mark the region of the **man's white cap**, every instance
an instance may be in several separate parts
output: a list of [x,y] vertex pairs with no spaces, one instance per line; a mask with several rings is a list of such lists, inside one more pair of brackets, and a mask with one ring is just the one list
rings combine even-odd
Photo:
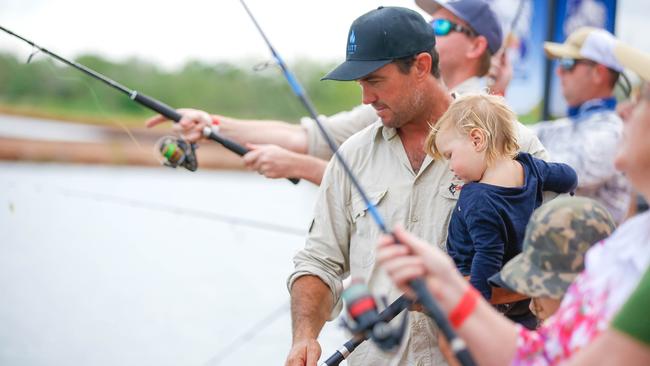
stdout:
[[544,49],[548,57],[553,58],[561,58],[588,59],[603,65],[618,72],[623,71],[623,66],[615,53],[615,49],[620,43],[612,34],[603,29],[588,27],[582,27],[570,34],[564,43],[560,43],[544,42]]
[[614,50],[615,55],[621,64],[625,67],[633,71],[646,81],[650,81],[650,54],[641,51],[621,42],[619,42]]

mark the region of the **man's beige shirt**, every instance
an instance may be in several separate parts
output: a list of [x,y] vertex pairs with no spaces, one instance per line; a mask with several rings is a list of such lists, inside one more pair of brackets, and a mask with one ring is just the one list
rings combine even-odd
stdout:
[[[412,169],[396,129],[384,127],[379,120],[375,123],[349,138],[340,148],[341,153],[389,228],[399,223],[412,233],[444,249],[450,217],[458,197],[458,193],[454,186],[463,182],[455,180],[446,160],[433,161],[428,155],[417,175]],[[320,187],[313,220],[304,249],[294,257],[295,271],[288,279],[289,290],[297,278],[304,275],[316,275],[329,286],[336,304],[331,317],[336,317],[342,308],[341,296],[343,279],[349,275],[366,281],[372,293],[376,295],[386,295],[390,303],[401,294],[375,262],[376,247],[380,233],[378,226],[373,220],[359,194],[354,188],[337,159],[331,159]],[[437,331],[428,317],[418,312],[409,312],[409,334],[398,352],[390,355],[381,352],[370,342],[365,342],[354,351],[348,361],[350,365],[439,365],[445,363],[437,347]],[[524,150],[539,157],[546,157],[540,144],[537,150]]]

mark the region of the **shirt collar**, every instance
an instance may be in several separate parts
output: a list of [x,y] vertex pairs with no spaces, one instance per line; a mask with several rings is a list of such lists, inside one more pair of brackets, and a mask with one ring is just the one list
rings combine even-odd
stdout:
[[381,129],[382,137],[387,141],[391,140],[393,138],[397,135],[397,131],[396,129],[391,127],[387,127],[382,124],[380,128]]
[[608,98],[598,98],[589,100],[577,106],[571,107],[568,108],[568,117],[574,120],[578,120],[597,112],[607,111],[611,111],[615,110],[617,102],[613,96]]
[[476,93],[485,90],[486,84],[484,78],[474,76],[467,79],[449,91],[459,94],[472,93]]

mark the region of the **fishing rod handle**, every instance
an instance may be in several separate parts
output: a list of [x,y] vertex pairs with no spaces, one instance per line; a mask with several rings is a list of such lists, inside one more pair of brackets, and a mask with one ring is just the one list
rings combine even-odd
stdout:
[[138,93],[137,91],[133,91],[131,95],[131,99],[152,110],[158,113],[175,122],[179,122],[182,117],[182,115],[176,111],[176,110],[164,103],[146,95]]
[[366,338],[356,339],[353,338],[345,343],[342,347],[335,352],[325,361],[318,366],[337,366],[344,360],[362,343],[366,340]]
[[475,366],[475,363],[468,350],[464,341],[455,333],[446,317],[429,291],[423,278],[418,278],[409,282],[409,286],[413,289],[417,296],[418,300],[424,307],[427,313],[434,321],[443,333],[460,364],[464,366]]
[[[221,144],[229,150],[241,156],[242,156],[249,152],[247,148],[231,140],[227,139],[216,133],[213,129],[209,127],[205,127],[204,131],[204,135],[208,138]],[[300,183],[300,179],[296,178],[287,178],[291,183],[296,184]]]

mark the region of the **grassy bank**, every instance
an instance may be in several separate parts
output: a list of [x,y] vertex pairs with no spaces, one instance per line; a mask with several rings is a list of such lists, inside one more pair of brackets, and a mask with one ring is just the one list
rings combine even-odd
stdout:
[[[174,107],[188,107],[236,117],[276,119],[294,122],[306,113],[277,69],[273,67],[260,71],[254,71],[251,62],[209,64],[198,62],[190,62],[176,71],[165,71],[152,64],[133,59],[121,62],[112,62],[93,55],[79,57],[76,61],[109,77],[131,88],[158,99]],[[151,112],[130,100],[126,95],[67,66],[59,64],[44,56],[40,56],[28,64],[12,55],[0,53],[0,106],[8,113],[47,116],[91,123],[98,123],[118,119],[129,125],[141,123]],[[314,102],[320,113],[329,114],[349,109],[360,102],[359,87],[354,83],[321,82],[320,79],[333,65],[304,60],[292,65]]]

